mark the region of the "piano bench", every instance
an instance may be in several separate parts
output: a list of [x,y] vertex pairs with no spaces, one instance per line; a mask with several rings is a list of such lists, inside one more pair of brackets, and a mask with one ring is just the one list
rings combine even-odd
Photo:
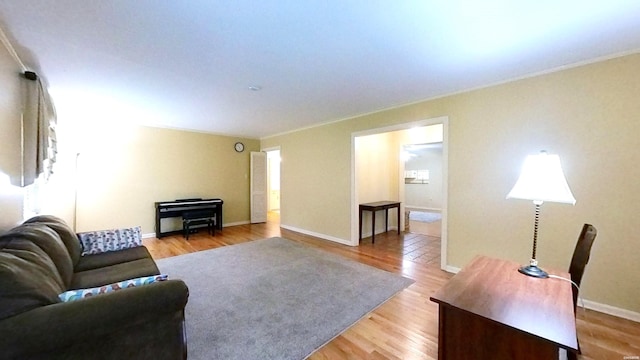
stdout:
[[216,219],[215,212],[206,210],[202,211],[196,211],[184,212],[182,217],[183,219],[183,235],[188,241],[189,235],[195,226],[203,225],[207,225],[208,233],[215,236]]

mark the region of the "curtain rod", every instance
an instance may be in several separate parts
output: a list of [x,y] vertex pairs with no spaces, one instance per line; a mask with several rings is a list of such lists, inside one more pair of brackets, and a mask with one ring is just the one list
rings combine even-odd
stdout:
[[[1,26],[0,29],[0,40],[3,44],[9,53],[20,67],[25,74],[26,77],[26,73],[29,72],[28,69],[19,57],[11,43],[7,37]],[[35,73],[31,72],[32,73],[35,75]]]

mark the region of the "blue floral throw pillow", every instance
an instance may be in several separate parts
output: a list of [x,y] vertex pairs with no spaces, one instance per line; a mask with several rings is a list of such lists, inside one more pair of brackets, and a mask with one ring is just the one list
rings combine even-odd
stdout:
[[78,237],[80,240],[83,250],[81,255],[86,255],[97,254],[110,251],[114,251],[126,249],[142,245],[141,226],[130,228],[107,230],[77,233]]
[[125,288],[134,287],[150,284],[159,281],[164,281],[168,279],[168,275],[162,274],[160,275],[148,276],[136,278],[94,288],[70,290],[59,295],[60,300],[64,302],[74,301],[123,289]]

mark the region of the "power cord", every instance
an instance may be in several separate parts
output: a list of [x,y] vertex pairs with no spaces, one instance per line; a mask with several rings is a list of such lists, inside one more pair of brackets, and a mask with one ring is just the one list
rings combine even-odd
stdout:
[[569,278],[565,278],[560,276],[549,274],[548,277],[550,278],[554,278],[570,282],[578,291],[579,296],[580,298],[580,289],[578,285],[572,280]]
[[[581,305],[583,313],[584,321],[587,322],[587,313],[586,308],[584,302],[584,300],[581,295],[580,288],[576,283],[569,278],[565,278],[560,276],[549,274],[549,278],[553,278],[561,280],[570,282],[577,290],[578,292],[578,303],[581,303]],[[589,333],[593,338],[593,333],[589,327],[587,327]],[[577,315],[576,313],[576,317],[577,319]],[[576,311],[577,313],[577,308]]]
[[581,307],[585,310],[585,315],[586,313],[585,305],[584,303],[584,299],[582,298],[579,286],[572,280],[569,278],[565,278],[560,276],[549,274],[549,278],[553,278],[558,279],[569,282],[577,289],[578,293],[578,302],[581,303]]

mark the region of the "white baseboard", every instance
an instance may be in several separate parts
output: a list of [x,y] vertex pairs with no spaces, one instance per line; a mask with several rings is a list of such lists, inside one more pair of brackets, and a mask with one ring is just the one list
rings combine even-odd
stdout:
[[155,238],[156,236],[155,232],[153,233],[149,233],[143,234],[141,235],[142,239],[149,238]]
[[460,268],[449,265],[445,265],[440,268],[445,271],[451,273],[456,274],[462,269]]
[[441,213],[443,209],[439,208],[435,208],[419,206],[407,205],[405,206],[405,210],[414,211],[419,211],[436,212]]
[[584,303],[584,307],[588,309],[604,313],[610,315],[626,319],[637,322],[640,322],[640,313],[616,307],[605,304],[603,304],[588,300],[580,301],[579,299],[578,304],[581,305]]
[[[640,313],[620,308],[605,304],[594,302],[596,301],[584,300],[579,299],[578,304],[581,308],[584,304],[584,308],[596,311],[610,315],[626,319],[637,322],[640,322]],[[460,268],[448,265],[442,266],[442,270],[452,273],[457,274],[461,270]]]
[[241,225],[251,224],[250,223],[250,221],[238,221],[240,222],[224,223],[223,224],[223,228],[226,227]]
[[336,237],[307,230],[298,228],[291,226],[280,224],[280,227],[288,230],[293,231],[312,236],[331,241],[346,245],[353,246],[349,240],[343,239]]

